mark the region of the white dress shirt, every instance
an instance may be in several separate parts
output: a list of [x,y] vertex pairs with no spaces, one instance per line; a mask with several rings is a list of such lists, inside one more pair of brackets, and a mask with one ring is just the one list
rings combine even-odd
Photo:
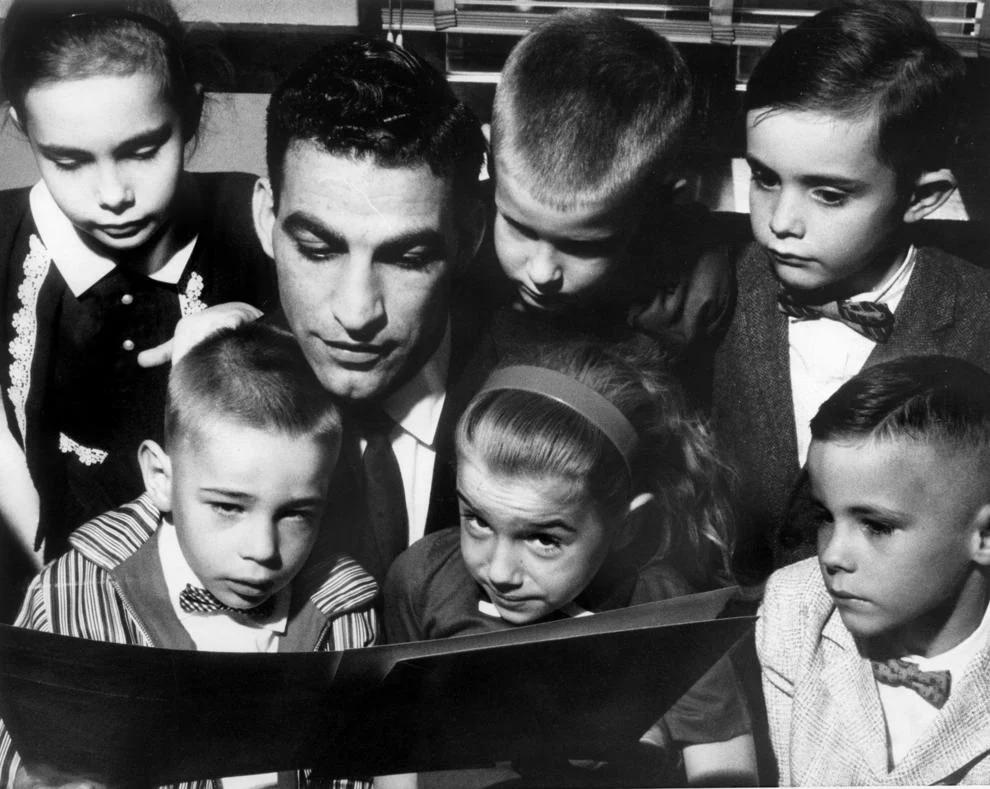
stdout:
[[[221,612],[209,614],[184,612],[179,605],[179,595],[188,583],[198,587],[204,586],[189,565],[180,547],[175,527],[164,520],[159,528],[159,555],[171,604],[177,617],[192,639],[198,651],[209,651],[255,653],[272,653],[277,652],[280,638],[285,634],[290,600],[290,588],[283,589],[276,597],[273,612],[266,621],[257,621],[239,617],[232,617]],[[222,778],[223,789],[266,789],[277,786],[278,779],[277,772]]]
[[[409,525],[409,544],[413,543],[424,535],[429,508],[436,455],[436,434],[445,399],[450,356],[450,328],[448,324],[444,337],[433,355],[416,375],[390,396],[384,404],[384,410],[396,423],[390,434],[392,448],[397,460],[402,478]],[[361,451],[365,450],[366,442],[361,439]]]
[[[901,761],[910,748],[932,724],[940,710],[926,701],[911,688],[890,686],[882,683],[876,683],[887,727],[889,767],[893,768]],[[978,628],[963,641],[951,649],[941,654],[927,658],[908,654],[902,658],[916,664],[922,671],[936,671],[947,670],[951,673],[950,694],[958,688],[967,668],[990,641],[990,607],[988,607]]]
[[[839,321],[828,319],[806,320],[788,318],[789,363],[799,463],[804,466],[811,440],[810,422],[823,402],[843,384],[861,370],[876,343]],[[884,304],[895,314],[914,269],[916,257],[915,247],[911,246],[900,266],[873,291],[853,296],[849,301],[870,301]]]

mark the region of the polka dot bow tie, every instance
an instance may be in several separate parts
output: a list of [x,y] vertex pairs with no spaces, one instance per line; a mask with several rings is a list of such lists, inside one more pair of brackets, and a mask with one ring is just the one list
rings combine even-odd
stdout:
[[879,682],[894,687],[902,686],[910,689],[919,694],[928,703],[939,709],[948,701],[952,676],[948,670],[934,671],[922,671],[915,663],[895,658],[884,661],[871,661],[875,678]]
[[781,291],[778,295],[778,310],[788,316],[800,320],[812,320],[824,318],[840,322],[874,342],[881,343],[887,342],[894,327],[894,315],[886,305],[877,302],[861,301],[841,301],[831,302],[821,305],[808,305],[798,302],[788,293]]
[[256,620],[265,620],[273,614],[275,600],[273,596],[254,608],[244,609],[238,609],[224,604],[208,590],[188,584],[179,594],[179,604],[181,609],[188,613],[212,614],[219,613],[241,616]]

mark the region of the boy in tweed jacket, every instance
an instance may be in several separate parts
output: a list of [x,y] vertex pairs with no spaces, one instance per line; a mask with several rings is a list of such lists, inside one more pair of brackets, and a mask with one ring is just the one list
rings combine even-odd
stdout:
[[914,229],[949,197],[956,183],[948,168],[965,71],[961,56],[939,38],[916,9],[896,0],[873,0],[830,7],[779,37],[755,69],[746,92],[747,155],[752,171],[750,202],[754,242],[737,263],[738,299],[728,332],[716,355],[713,406],[717,438],[742,475],[742,513],[738,527],[736,570],[746,581],[762,581],[775,565],[812,554],[814,547],[783,531],[789,491],[806,459],[810,439],[808,424],[821,402],[865,366],[911,354],[948,354],[990,366],[990,273],[943,251],[913,243]]
[[939,783],[990,783],[990,492],[990,374],[967,362],[944,356],[908,357],[871,367],[842,386],[814,416],[808,463],[811,497],[817,512],[817,556],[777,571],[769,580],[756,634],[772,743],[782,785],[917,785]]
[[[16,625],[52,633],[115,643],[175,649],[241,652],[329,651],[368,646],[374,642],[377,628],[373,605],[378,585],[350,558],[315,549],[326,502],[329,481],[341,444],[339,411],[325,393],[290,334],[258,323],[217,334],[189,352],[173,369],[169,382],[164,448],[149,440],[142,444],[138,456],[147,493],[74,531],[69,552],[46,567],[32,583]],[[10,736],[0,722],[0,786],[73,783],[58,765],[23,765]],[[304,774],[270,774],[232,781],[231,786],[301,786]],[[339,786],[365,785],[341,778]]]

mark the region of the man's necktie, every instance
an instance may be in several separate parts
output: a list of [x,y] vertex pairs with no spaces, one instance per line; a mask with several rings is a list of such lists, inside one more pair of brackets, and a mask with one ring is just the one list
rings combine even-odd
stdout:
[[937,708],[941,708],[946,702],[949,696],[952,675],[947,670],[935,671],[922,671],[916,664],[897,658],[884,661],[871,661],[875,678],[879,682],[894,687],[902,686],[910,689],[917,693],[927,702]]
[[395,423],[382,411],[361,413],[359,422],[361,434],[366,439],[366,445],[362,458],[365,500],[369,528],[377,546],[380,566],[367,568],[378,580],[382,580],[393,560],[408,546],[409,530],[404,488],[399,465],[391,445],[390,434]]
[[837,301],[819,305],[808,305],[798,302],[787,292],[781,290],[778,294],[778,310],[788,316],[801,320],[811,320],[823,318],[839,321],[860,334],[877,343],[884,343],[888,341],[894,325],[894,315],[886,305],[877,302],[861,301]]
[[256,607],[247,609],[237,609],[223,603],[208,590],[188,584],[179,594],[179,604],[181,609],[188,613],[212,614],[219,613],[241,616],[252,619],[261,620],[267,619],[273,612],[276,597],[272,596]]

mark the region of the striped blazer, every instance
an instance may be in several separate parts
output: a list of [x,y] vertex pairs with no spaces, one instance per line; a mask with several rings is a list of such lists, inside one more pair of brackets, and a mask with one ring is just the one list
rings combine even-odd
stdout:
[[885,719],[869,661],[862,657],[827,593],[815,557],[778,570],[769,580],[756,629],[756,645],[761,667],[771,741],[778,762],[780,785],[881,785],[990,784],[990,646],[984,647],[960,678],[953,677],[950,697],[928,730],[909,750],[893,770],[888,769]]
[[[87,522],[70,536],[70,551],[44,568],[31,584],[15,625],[40,631],[105,642],[165,648],[195,650],[195,645],[170,606],[157,548],[157,530],[162,516],[145,494],[136,500]],[[377,621],[373,605],[378,592],[377,584],[355,561],[341,554],[323,559],[313,558],[293,580],[288,629],[278,648],[284,652],[331,651],[369,646],[376,641]],[[7,732],[0,721],[0,787],[11,787],[20,761]],[[305,774],[279,773],[279,788],[305,785]],[[363,781],[339,780],[333,785],[342,787],[371,786]],[[217,781],[182,784],[186,787],[220,786]]]

